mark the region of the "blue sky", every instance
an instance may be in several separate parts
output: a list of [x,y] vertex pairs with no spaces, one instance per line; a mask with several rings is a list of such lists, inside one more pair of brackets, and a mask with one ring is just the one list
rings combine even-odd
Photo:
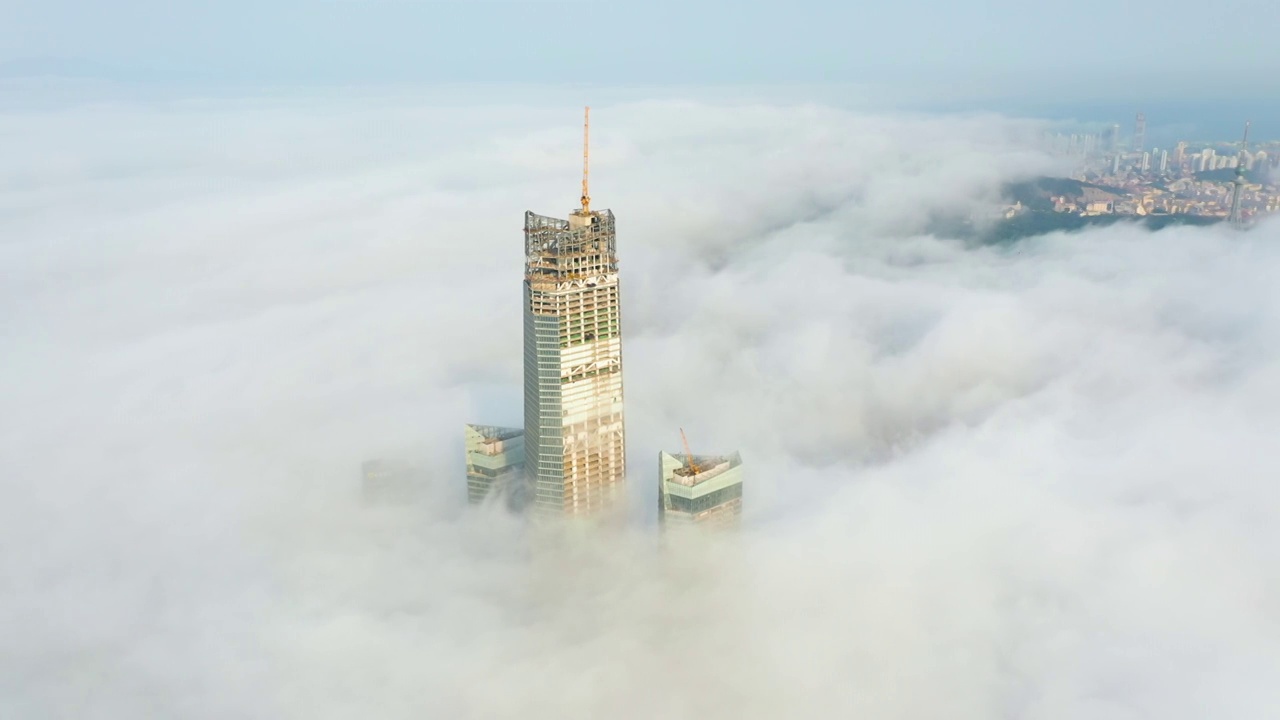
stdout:
[[9,0],[0,14],[0,62],[97,66],[114,74],[150,79],[234,82],[518,81],[522,82],[721,83],[855,82],[921,87],[944,86],[978,95],[1032,89],[1093,97],[1132,92],[1134,83],[1168,95],[1188,90],[1231,95],[1238,89],[1224,75],[1243,65],[1242,84],[1275,89],[1274,69],[1280,66],[1280,44],[1255,29],[1280,26],[1280,11],[1264,0],[1229,0],[1210,4],[1179,1],[1143,8],[1141,4],[1086,0],[1051,6],[1021,0],[951,3],[910,0],[876,3],[743,1],[738,3],[521,0],[228,0],[224,2]]
[[1279,91],[1280,44],[1264,30],[1280,26],[1280,4],[1262,0],[1227,0],[1210,4],[1177,0],[1156,5],[1088,0],[1050,6],[1021,0],[951,3],[906,0],[872,3],[742,1],[734,4],[663,0],[625,3],[596,0],[227,0],[220,2],[9,0],[0,11],[0,77],[67,75],[184,88],[266,88],[343,85],[508,83],[610,86],[806,85],[849,86],[862,100],[897,106],[995,109],[1066,117],[1088,106],[1088,119],[1128,118],[1135,107],[1170,101],[1214,104],[1228,100],[1241,107],[1222,113],[1221,130],[1237,125],[1237,114],[1274,115],[1262,102]]

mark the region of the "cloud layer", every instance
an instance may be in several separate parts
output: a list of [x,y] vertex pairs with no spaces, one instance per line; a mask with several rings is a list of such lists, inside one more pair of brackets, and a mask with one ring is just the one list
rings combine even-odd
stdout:
[[[991,116],[917,117],[855,115],[822,107],[641,102],[594,108],[593,198],[619,215],[633,524],[586,546],[536,536],[501,512],[463,507],[461,423],[519,424],[521,220],[524,209],[559,215],[577,198],[576,114],[531,102],[471,104],[368,98],[134,104],[6,113],[0,125],[14,152],[0,178],[2,344],[0,464],[0,717],[600,717],[1139,718],[1264,717],[1280,714],[1279,504],[1269,443],[1280,424],[1279,228],[1105,228],[986,249],[926,234],[930,217],[981,210],[1004,181],[1055,167],[1033,150],[1037,124]],[[658,550],[654,540],[655,454],[676,447],[683,426],[698,452],[740,449],[747,464],[747,527],[738,539]],[[357,464],[382,452],[414,452],[432,471],[432,496],[410,511],[360,507]]]

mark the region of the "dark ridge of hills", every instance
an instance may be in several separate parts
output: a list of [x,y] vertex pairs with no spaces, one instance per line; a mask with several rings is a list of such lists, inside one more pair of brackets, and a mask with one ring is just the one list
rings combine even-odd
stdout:
[[1011,218],[997,220],[990,223],[976,223],[969,219],[956,216],[938,216],[931,219],[925,231],[936,236],[959,239],[978,245],[1011,245],[1023,239],[1059,232],[1077,232],[1090,227],[1103,227],[1118,223],[1129,223],[1152,231],[1175,225],[1206,226],[1221,222],[1223,218],[1186,215],[1152,215],[1146,216],[1108,215],[1086,216],[1048,211],[1028,211]]
[[1050,198],[1055,196],[1082,197],[1086,188],[1094,188],[1102,191],[1119,195],[1126,194],[1122,189],[1067,178],[1039,177],[1032,179],[1008,183],[1002,189],[1002,194],[1010,203],[1018,202],[1032,211],[1052,211],[1053,204]]
[[1121,222],[1139,225],[1152,231],[1176,225],[1206,226],[1221,222],[1222,218],[1191,215],[1151,215],[1145,216],[1107,215],[1085,216],[1067,213],[1032,211],[996,223],[985,232],[980,234],[977,239],[984,244],[1009,244],[1025,238],[1061,231],[1072,232],[1095,226],[1106,226]]

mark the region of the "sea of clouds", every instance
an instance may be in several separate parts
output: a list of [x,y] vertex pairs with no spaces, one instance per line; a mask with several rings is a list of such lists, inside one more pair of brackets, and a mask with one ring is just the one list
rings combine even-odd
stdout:
[[[593,109],[593,200],[619,217],[632,523],[586,542],[543,542],[498,508],[465,506],[462,423],[520,425],[522,212],[564,215],[578,199],[578,108],[523,97],[482,102],[371,94],[317,98],[116,102],[5,109],[0,195],[0,718],[919,718],[1069,720],[1280,717],[1280,495],[1274,441],[1280,426],[1280,225],[1146,230],[1126,224],[990,247],[930,234],[932,218],[988,214],[1004,181],[1063,170],[1034,147],[1040,124],[994,116],[882,116],[813,105],[674,101],[619,102]],[[746,464],[745,528],[735,537],[661,549],[656,541],[656,452],[677,449],[682,426],[699,454],[741,450]],[[397,452],[416,456],[431,472],[429,495],[413,508],[367,508],[359,502],[359,462]]]

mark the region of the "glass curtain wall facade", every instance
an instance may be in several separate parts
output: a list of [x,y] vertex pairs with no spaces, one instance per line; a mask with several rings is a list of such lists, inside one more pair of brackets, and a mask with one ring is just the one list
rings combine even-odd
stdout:
[[523,429],[467,424],[465,428],[466,465],[468,492],[468,501],[473,504],[479,504],[494,493],[516,493],[523,478],[524,454]]

